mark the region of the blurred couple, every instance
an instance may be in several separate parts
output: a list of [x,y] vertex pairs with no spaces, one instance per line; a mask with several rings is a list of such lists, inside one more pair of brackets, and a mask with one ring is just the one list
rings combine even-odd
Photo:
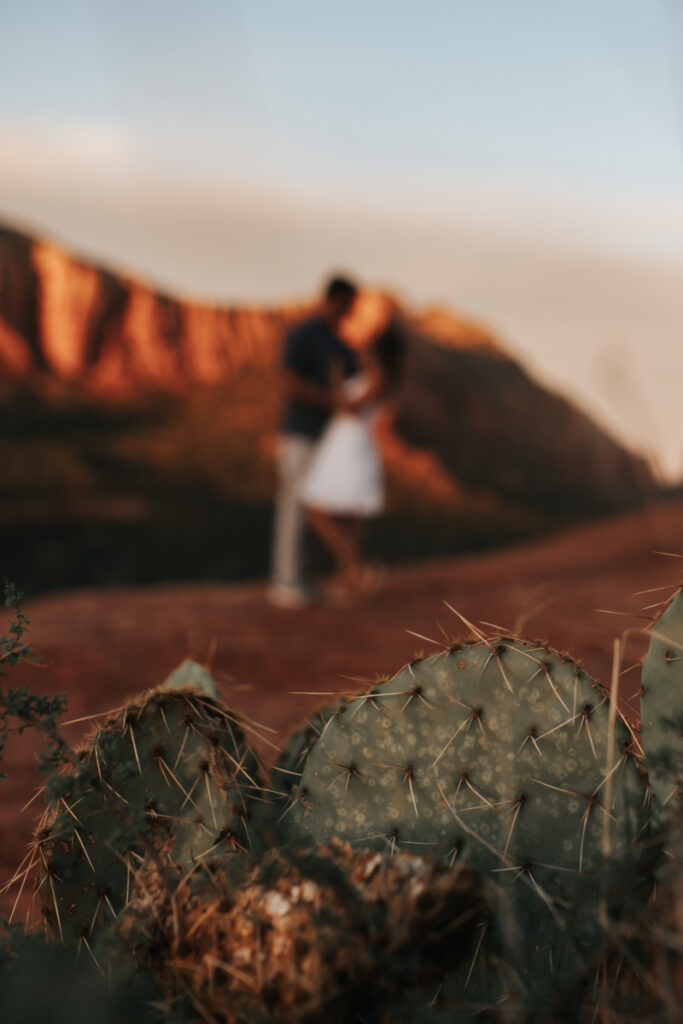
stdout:
[[335,277],[327,284],[317,313],[293,329],[285,340],[281,369],[284,404],[278,447],[278,494],[276,507],[269,600],[279,607],[302,608],[309,604],[313,596],[304,579],[304,537],[306,525],[312,528],[334,559],[334,573],[324,586],[324,596],[335,603],[351,603],[360,595],[377,588],[380,574],[363,560],[362,540],[364,519],[379,514],[384,508],[384,489],[381,456],[373,434],[373,423],[380,408],[388,401],[398,385],[403,355],[403,338],[397,326],[390,324],[357,351],[342,339],[343,324],[350,316],[357,298],[357,285],[343,277]]

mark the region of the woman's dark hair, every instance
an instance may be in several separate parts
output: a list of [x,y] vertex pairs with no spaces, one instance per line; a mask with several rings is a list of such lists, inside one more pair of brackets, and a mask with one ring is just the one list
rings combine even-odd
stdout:
[[376,338],[372,345],[372,350],[384,372],[388,385],[392,389],[398,385],[402,374],[405,355],[406,341],[404,330],[393,320]]

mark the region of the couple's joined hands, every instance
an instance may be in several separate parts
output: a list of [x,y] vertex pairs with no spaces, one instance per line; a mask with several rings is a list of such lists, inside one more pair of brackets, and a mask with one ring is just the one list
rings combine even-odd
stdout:
[[351,398],[342,388],[332,393],[332,407],[335,413],[355,413],[361,410],[368,403],[364,395]]
[[357,413],[373,403],[382,395],[382,381],[377,373],[366,367],[364,373],[366,383],[361,392],[350,395],[345,385],[342,367],[334,367],[330,383],[332,409],[336,413]]

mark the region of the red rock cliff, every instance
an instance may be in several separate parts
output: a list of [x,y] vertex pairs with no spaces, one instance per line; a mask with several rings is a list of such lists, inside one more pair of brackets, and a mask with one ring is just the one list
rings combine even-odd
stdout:
[[[349,330],[356,340],[371,331],[390,312],[403,318],[410,338],[406,377],[399,396],[396,423],[398,439],[427,451],[456,482],[538,506],[587,512],[614,509],[637,501],[655,488],[649,469],[567,401],[537,385],[482,325],[435,308],[417,315],[409,313],[386,295],[367,293]],[[92,392],[114,396],[148,388],[180,392],[191,384],[218,384],[248,366],[273,374],[280,340],[287,327],[308,310],[306,304],[277,308],[221,307],[174,299],[135,281],[85,263],[51,242],[37,241],[8,229],[0,229],[0,371],[6,379],[32,383],[56,378]]]

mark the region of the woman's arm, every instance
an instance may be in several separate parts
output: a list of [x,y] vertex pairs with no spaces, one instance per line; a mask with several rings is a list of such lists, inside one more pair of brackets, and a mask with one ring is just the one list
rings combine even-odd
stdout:
[[361,392],[346,400],[346,408],[350,411],[356,412],[361,411],[365,408],[382,400],[386,395],[388,390],[386,378],[379,364],[374,361],[363,370],[367,381]]

